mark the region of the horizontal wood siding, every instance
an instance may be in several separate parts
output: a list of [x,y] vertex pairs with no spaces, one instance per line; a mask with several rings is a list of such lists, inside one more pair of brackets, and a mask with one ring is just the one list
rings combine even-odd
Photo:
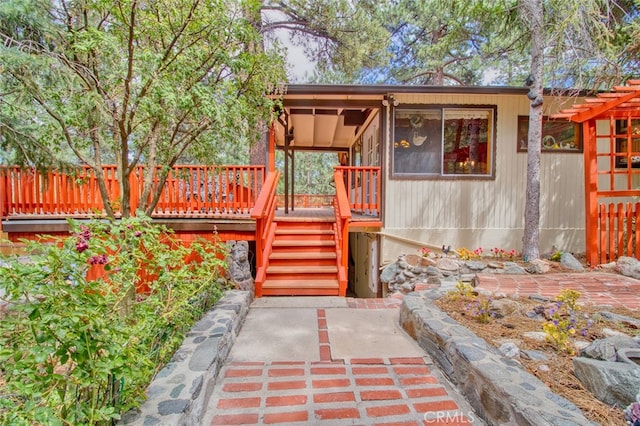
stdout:
[[[528,115],[529,107],[527,96],[509,95],[414,95],[404,94],[395,96],[400,104],[446,104],[497,105],[495,176],[493,180],[444,179],[422,180],[401,180],[391,178],[391,158],[390,144],[386,143],[386,180],[384,204],[384,232],[438,246],[445,244],[453,247],[521,249],[524,219],[527,155],[516,151],[517,115]],[[551,250],[554,244],[559,250],[584,251],[584,178],[582,153],[543,153],[541,163],[541,245],[541,252]],[[389,238],[383,238],[382,260],[395,259],[399,243]],[[392,129],[391,117],[387,117],[387,129]],[[548,108],[559,108],[548,101]]]

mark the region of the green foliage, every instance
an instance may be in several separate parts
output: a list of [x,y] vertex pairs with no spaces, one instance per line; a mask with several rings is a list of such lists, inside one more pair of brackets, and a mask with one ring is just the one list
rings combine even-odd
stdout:
[[[338,165],[338,159],[336,153],[329,153],[307,152],[302,151],[295,154],[295,189],[297,194],[334,194],[335,190],[333,181],[334,167]],[[278,150],[276,153],[276,165],[280,170],[284,170],[284,156],[283,151]],[[278,193],[284,193],[284,179],[280,179],[278,186]]]
[[470,284],[460,281],[458,281],[455,286],[455,290],[453,290],[448,293],[448,297],[454,300],[459,298],[468,299],[476,297],[473,293],[473,288]]
[[587,329],[590,324],[578,315],[580,308],[577,302],[581,295],[578,291],[567,289],[562,291],[560,295],[556,297],[554,305],[544,312],[549,320],[543,323],[542,327],[547,336],[547,338],[557,350],[574,353],[575,349],[570,338],[578,332],[583,335],[586,335]]
[[[218,282],[223,266],[224,252],[219,244],[198,241],[187,247],[181,245],[166,229],[152,225],[146,217],[115,222],[94,221],[84,224],[71,222],[74,236],[54,241],[30,243],[28,261],[5,257],[6,266],[0,267],[0,279],[6,293],[3,298],[10,304],[0,324],[0,363],[6,383],[0,397],[0,418],[3,424],[109,424],[123,412],[140,404],[150,381],[183,340],[184,334],[221,295],[223,290]],[[106,275],[94,280],[86,280],[88,269],[103,267]],[[144,293],[135,293],[135,287],[144,285],[149,289]]]
[[466,310],[470,315],[470,316],[480,323],[488,323],[495,317],[495,313],[490,310],[492,299],[481,299],[475,298],[466,306]]
[[[261,124],[270,117],[274,101],[266,97],[266,93],[276,93],[284,77],[284,64],[279,51],[263,52],[261,35],[248,14],[261,4],[255,0],[221,1],[161,0],[145,3],[110,0],[95,2],[47,2],[40,0],[16,0],[0,5],[0,37],[7,42],[0,47],[0,94],[0,143],[12,156],[5,161],[52,168],[62,161],[99,167],[103,164],[118,164],[118,181],[125,182],[136,164],[143,163],[151,171],[161,165],[160,176],[180,159],[187,158],[211,164],[227,158],[211,155],[231,143],[246,147],[262,134]],[[150,195],[162,189],[149,176],[141,193],[140,205],[149,212]],[[129,193],[124,191],[120,206],[123,215],[128,215]],[[107,204],[107,213],[116,216]]]

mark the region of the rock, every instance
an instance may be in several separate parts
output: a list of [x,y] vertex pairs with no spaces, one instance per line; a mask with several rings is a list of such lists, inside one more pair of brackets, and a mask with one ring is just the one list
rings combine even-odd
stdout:
[[574,373],[583,385],[598,399],[610,405],[615,405],[621,407],[626,406],[634,401],[635,394],[640,387],[640,366],[634,366],[626,363],[602,361],[583,357],[576,357],[573,359],[574,369]]
[[640,366],[640,348],[622,348],[617,351],[617,361],[627,363],[632,365],[636,365]]
[[509,358],[515,358],[520,356],[520,351],[516,344],[512,342],[504,342],[498,349],[503,355]]
[[550,301],[550,298],[545,296],[534,294],[533,294],[529,296],[529,299],[539,302],[544,303],[546,303]]
[[475,274],[463,274],[461,275],[460,276],[460,281],[467,283],[473,282],[475,279]]
[[574,343],[575,348],[579,351],[583,350],[591,344],[591,342],[584,340],[575,340]]
[[535,274],[543,274],[547,273],[552,269],[548,262],[542,259],[535,259],[530,262],[529,266],[525,269],[528,273]]
[[604,327],[602,330],[602,333],[607,337],[613,337],[620,336],[629,337],[628,335],[622,332],[608,328]]
[[504,273],[507,274],[527,274],[526,270],[516,263],[514,262],[505,262],[504,267]]
[[458,262],[452,259],[446,258],[440,258],[436,263],[436,267],[440,270],[444,272],[455,272],[459,269],[459,265]]
[[229,241],[230,249],[228,259],[227,257],[228,273],[229,277],[237,289],[245,291],[253,291],[254,287],[254,281],[251,274],[251,267],[248,256],[249,252],[248,241]]
[[505,266],[502,263],[494,261],[487,263],[487,265],[488,267],[494,269],[501,269]]
[[398,267],[396,263],[392,263],[384,267],[380,276],[380,281],[383,282],[388,283],[392,282],[394,278],[398,271]]
[[572,254],[567,252],[563,252],[560,259],[560,262],[563,267],[569,269],[576,271],[584,271],[584,267]]
[[539,361],[548,361],[548,358],[545,353],[535,350],[524,350],[520,352],[522,357],[530,360]]
[[598,360],[614,362],[617,358],[617,350],[624,348],[637,348],[639,347],[634,340],[627,336],[615,336],[602,339],[598,339],[594,341],[587,347],[580,351],[580,356]]
[[409,266],[413,267],[417,266],[421,264],[421,257],[417,255],[411,254],[405,256],[405,259]]
[[634,258],[630,257],[623,256],[618,259],[616,265],[614,269],[619,273],[623,275],[631,277],[636,279],[640,279],[640,261]]
[[405,292],[409,292],[413,291],[414,287],[414,286],[409,283],[404,283],[403,285],[402,283],[401,289]]
[[603,311],[598,313],[604,318],[610,321],[615,322],[621,323],[632,328],[640,329],[640,320],[626,316],[613,313],[607,311]]
[[471,270],[476,271],[480,271],[486,268],[486,264],[484,262],[478,261],[465,261],[465,266]]
[[506,298],[501,299],[495,299],[491,301],[490,308],[493,311],[497,314],[503,317],[507,316],[517,311],[521,308],[521,304],[513,300]]
[[544,364],[538,366],[538,370],[542,372],[546,372],[550,371],[550,369],[548,365]]
[[522,335],[523,337],[528,338],[532,340],[539,341],[546,341],[548,335],[544,332],[532,331],[534,332],[524,332]]

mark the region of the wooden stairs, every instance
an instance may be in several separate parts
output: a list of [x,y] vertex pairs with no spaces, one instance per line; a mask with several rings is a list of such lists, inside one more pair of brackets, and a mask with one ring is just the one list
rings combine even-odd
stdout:
[[273,239],[263,282],[256,282],[257,295],[267,296],[320,295],[327,295],[344,296],[346,291],[346,281],[340,285],[335,225],[335,219],[326,217],[316,218],[286,217],[274,219],[275,227],[275,234]]

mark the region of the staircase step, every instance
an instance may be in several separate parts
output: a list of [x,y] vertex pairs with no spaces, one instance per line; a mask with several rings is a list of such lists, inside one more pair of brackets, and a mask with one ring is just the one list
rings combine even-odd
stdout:
[[318,230],[308,229],[303,229],[293,228],[289,229],[285,227],[285,228],[276,229],[275,235],[334,235],[334,231],[327,229],[323,230],[319,229]]
[[269,257],[270,260],[309,260],[332,259],[336,259],[336,255],[335,251],[327,252],[290,252],[279,251],[271,253]]
[[299,295],[310,294],[308,295],[323,294],[327,295],[332,294],[337,295],[340,288],[338,280],[329,279],[327,280],[266,280],[262,285],[262,290],[265,295]]
[[320,247],[335,246],[335,240],[280,240],[276,239],[271,246],[276,247],[290,246],[295,247],[307,247],[311,246],[316,247]]
[[317,266],[305,265],[303,266],[269,266],[267,269],[267,277],[270,274],[325,274],[337,273],[337,266]]

